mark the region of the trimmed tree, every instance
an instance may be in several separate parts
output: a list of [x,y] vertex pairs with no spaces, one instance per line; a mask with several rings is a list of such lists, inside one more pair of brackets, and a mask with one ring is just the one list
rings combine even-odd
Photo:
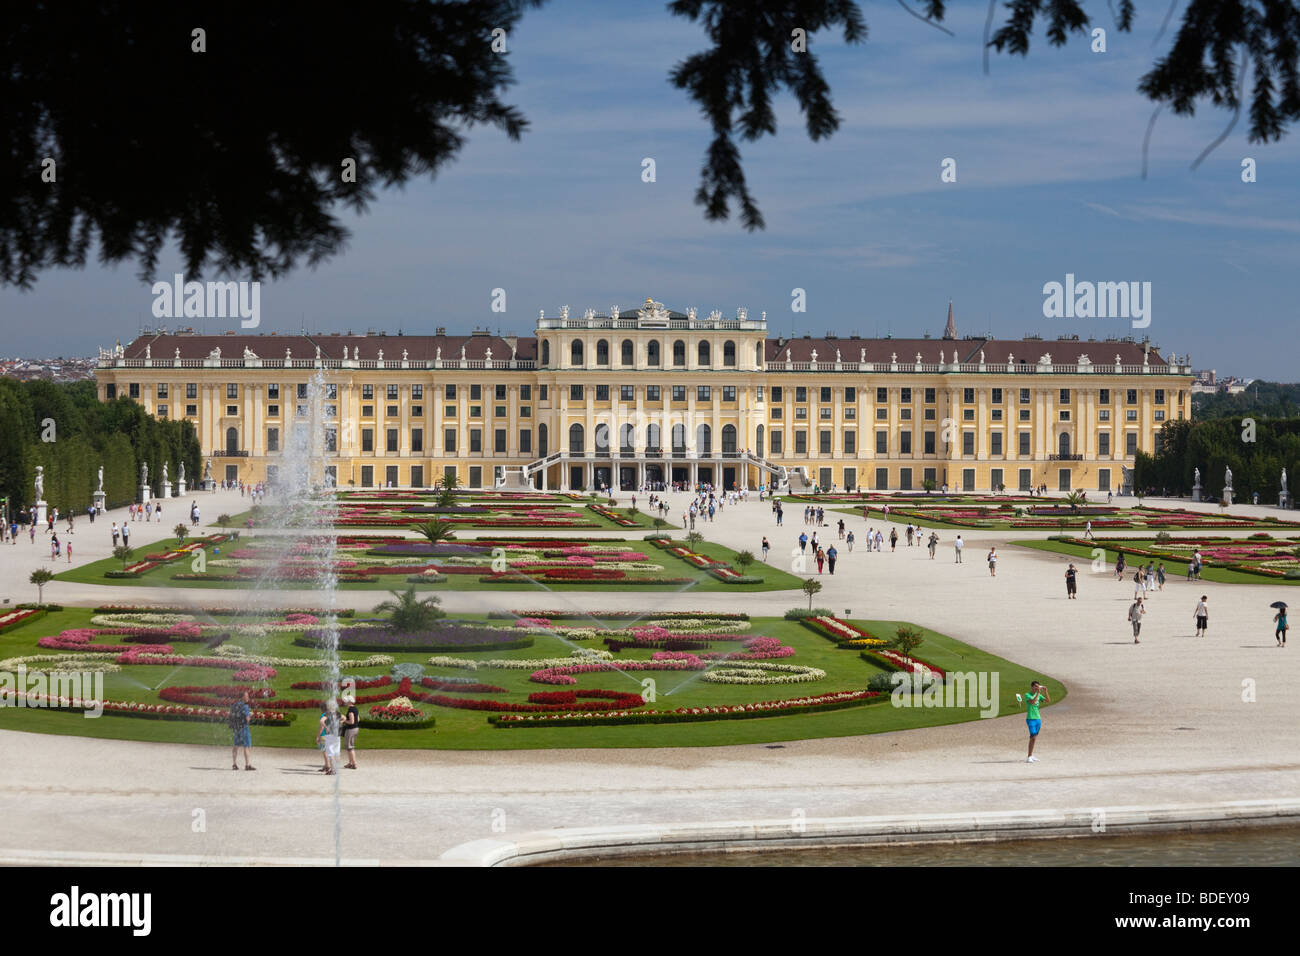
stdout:
[[809,603],[809,609],[811,612],[813,597],[822,590],[822,583],[816,579],[807,578],[801,586],[801,590],[808,595]]
[[183,523],[178,523],[173,530],[179,544],[183,544],[187,535],[188,529]]
[[56,576],[49,568],[39,568],[31,572],[29,579],[30,582],[38,587],[38,604],[43,605],[43,587]]
[[754,554],[748,550],[744,550],[737,553],[733,563],[738,567],[742,574],[746,572],[749,566],[753,564],[755,560]]
[[127,564],[131,559],[134,553],[134,549],[126,545],[119,545],[113,549],[113,556],[122,562],[123,570],[125,570]]

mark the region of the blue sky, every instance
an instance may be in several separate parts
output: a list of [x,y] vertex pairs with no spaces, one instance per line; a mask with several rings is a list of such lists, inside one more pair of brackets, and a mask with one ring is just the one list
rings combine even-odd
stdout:
[[[517,144],[494,129],[474,129],[460,158],[437,178],[384,193],[365,216],[341,215],[354,234],[342,256],[262,287],[262,331],[347,330],[464,331],[479,325],[528,335],[539,310],[632,308],[650,295],[676,309],[767,311],[770,333],[940,334],[951,296],[960,334],[1104,336],[1134,334],[1123,319],[1044,319],[1042,286],[1073,272],[1079,280],[1152,282],[1151,341],[1223,374],[1295,381],[1296,264],[1300,259],[1300,132],[1275,145],[1248,144],[1245,118],[1195,173],[1189,164],[1228,125],[1230,114],[1204,105],[1193,119],[1162,112],[1151,139],[1149,177],[1141,180],[1141,144],[1153,107],[1135,91],[1137,80],[1173,36],[1152,45],[1163,11],[1143,3],[1134,34],[1116,33],[1104,2],[1086,3],[1096,26],[1107,27],[1107,54],[1090,53],[1086,36],[1054,49],[1040,36],[1026,59],[992,53],[990,77],[982,75],[983,2],[952,3],[949,37],[885,0],[862,2],[870,39],[853,47],[828,32],[812,37],[843,124],[830,140],[810,142],[789,94],[779,100],[777,137],[741,146],[751,188],[768,222],[766,231],[747,234],[736,221],[708,224],[692,201],[710,132],[692,102],[666,79],[672,66],[707,43],[700,26],[669,15],[661,2],[555,0],[527,14],[508,43],[517,83],[505,95],[533,124]],[[90,354],[152,322],[152,295],[130,265],[46,272],[33,292],[0,291],[7,355]],[[1241,182],[1242,158],[1258,161],[1258,182]],[[791,312],[791,289],[806,289],[807,313]],[[940,162],[956,159],[957,183],[940,182]],[[507,312],[490,311],[492,289],[506,289]],[[644,157],[656,159],[657,182],[640,181]]]

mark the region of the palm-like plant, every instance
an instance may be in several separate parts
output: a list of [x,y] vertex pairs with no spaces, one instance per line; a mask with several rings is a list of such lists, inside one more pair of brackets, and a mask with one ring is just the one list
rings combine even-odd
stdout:
[[444,519],[435,518],[415,527],[415,531],[426,539],[431,546],[435,546],[441,542],[455,539],[452,523]]
[[455,492],[459,485],[459,481],[455,473],[448,473],[444,475],[441,484],[441,491],[438,500],[438,504],[443,507],[450,507],[454,502]]
[[124,571],[127,564],[132,558],[134,553],[134,549],[126,545],[119,545],[113,549],[113,556],[122,562]]
[[405,592],[388,592],[393,596],[393,600],[383,602],[375,607],[375,612],[390,614],[387,627],[396,632],[415,632],[427,630],[432,626],[433,622],[445,616],[445,612],[441,610],[439,598],[435,596],[416,598],[414,586],[410,586]]
[[187,534],[187,527],[182,523],[178,523],[173,530],[179,544],[183,544]]

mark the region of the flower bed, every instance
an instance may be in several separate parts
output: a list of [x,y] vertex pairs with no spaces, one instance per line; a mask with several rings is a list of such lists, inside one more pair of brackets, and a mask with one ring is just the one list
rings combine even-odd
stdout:
[[615,726],[654,723],[677,723],[726,719],[738,719],[821,712],[888,700],[889,696],[878,692],[862,690],[830,693],[816,696],[715,707],[679,708],[673,711],[615,711],[599,714],[515,714],[489,717],[489,723],[498,728],[553,726]]
[[860,651],[863,659],[882,666],[891,671],[908,671],[919,672],[923,675],[933,674],[941,681],[946,680],[946,671],[914,656],[908,656],[895,651],[884,648],[876,648]]
[[359,726],[368,729],[386,730],[397,729],[426,729],[435,725],[435,718],[427,715],[420,709],[412,706],[396,704],[370,706],[366,716],[361,718]]
[[[409,652],[432,651],[501,651],[526,648],[534,644],[534,637],[513,628],[472,627],[447,624],[436,626],[427,631],[413,632],[394,632],[382,627],[357,627],[339,633],[339,647],[353,651],[396,651]],[[295,645],[319,648],[328,637],[328,631],[309,630],[294,641]]]
[[844,647],[865,648],[885,645],[888,641],[878,638],[850,623],[834,617],[825,616],[802,617],[801,622],[804,626]]
[[47,612],[43,609],[16,609],[0,615],[0,632],[6,631],[33,620],[43,617]]
[[[152,704],[139,702],[106,700],[97,702],[78,698],[54,697],[38,694],[27,694],[28,706],[46,709],[80,712],[102,708],[105,715],[138,717],[171,720],[188,720],[215,723],[225,723],[229,716],[229,708],[197,707],[169,704]],[[251,714],[250,723],[261,726],[288,726],[293,718],[291,714],[266,710],[254,710]]]

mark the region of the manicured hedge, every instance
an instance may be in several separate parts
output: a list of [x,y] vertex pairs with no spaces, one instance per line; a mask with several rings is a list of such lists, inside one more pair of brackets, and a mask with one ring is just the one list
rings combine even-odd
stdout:
[[366,717],[360,719],[359,727],[363,729],[382,730],[413,730],[428,729],[435,726],[436,718],[431,716],[422,720],[416,721],[399,721],[377,720]]
[[728,719],[754,719],[774,717],[787,717],[879,703],[890,699],[889,695],[883,694],[877,697],[861,700],[837,702],[783,710],[747,712],[691,714],[670,712],[649,712],[637,713],[621,718],[611,718],[598,716],[571,718],[560,721],[502,721],[499,716],[491,716],[487,719],[493,726],[502,729],[541,727],[600,726],[620,726],[624,725],[678,723]]

